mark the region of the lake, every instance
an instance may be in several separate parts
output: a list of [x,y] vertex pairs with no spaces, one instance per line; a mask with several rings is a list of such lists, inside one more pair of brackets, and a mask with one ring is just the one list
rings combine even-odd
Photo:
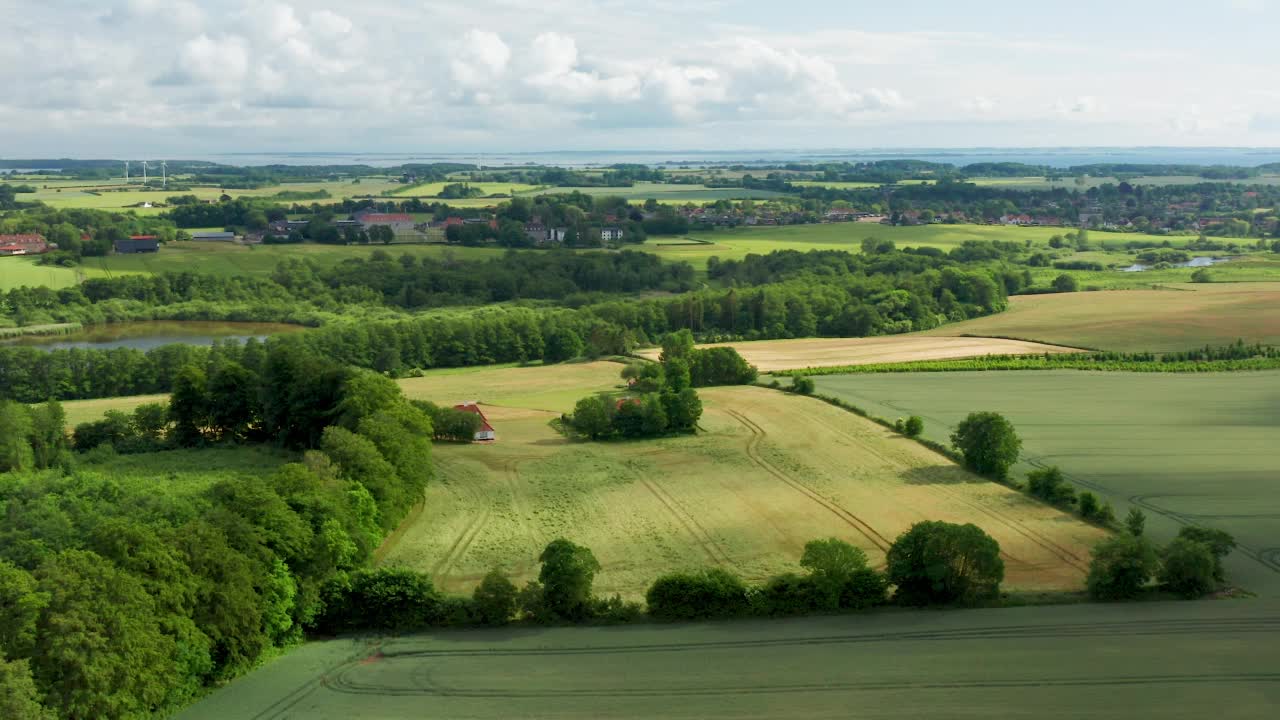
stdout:
[[22,345],[48,350],[79,348],[88,349],[132,348],[145,351],[166,344],[210,345],[219,340],[243,340],[305,330],[302,326],[280,323],[205,321],[140,321],[91,326],[70,334],[35,336],[27,336],[1,341],[0,345]]
[[[1169,267],[1190,267],[1194,268],[1207,267],[1221,263],[1228,262],[1233,258],[1227,257],[1217,257],[1197,256],[1188,261],[1176,263],[1169,263]],[[1156,266],[1136,263],[1127,267],[1121,269],[1122,272],[1141,272],[1149,270]]]

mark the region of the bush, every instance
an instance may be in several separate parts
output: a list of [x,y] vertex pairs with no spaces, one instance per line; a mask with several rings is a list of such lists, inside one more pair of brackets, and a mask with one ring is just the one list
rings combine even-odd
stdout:
[[1125,528],[1131,535],[1140,536],[1144,535],[1146,517],[1140,508],[1131,508],[1125,519]]
[[638,620],[643,614],[643,607],[639,602],[625,601],[617,594],[608,598],[594,598],[591,602],[592,607],[591,614],[596,621],[610,623],[629,623]]
[[1166,589],[1188,599],[1201,597],[1212,591],[1216,586],[1215,572],[1216,558],[1209,545],[1182,537],[1177,537],[1163,550],[1162,565],[1159,575],[1160,582]]
[[1076,501],[1074,488],[1068,485],[1062,472],[1056,465],[1027,473],[1028,492],[1034,496],[1056,505],[1070,505]]
[[1070,275],[1064,273],[1059,275],[1053,280],[1052,285],[1053,289],[1059,293],[1065,293],[1076,292],[1079,288],[1079,284],[1076,278]]
[[919,436],[923,433],[924,425],[923,420],[918,416],[913,415],[908,417],[904,423],[902,433],[907,436],[914,438]]
[[975,472],[1000,480],[1007,479],[1008,470],[1019,457],[1021,442],[1011,424],[996,412],[976,412],[968,415],[951,436],[952,442],[963,455],[965,464]]
[[1092,492],[1086,491],[1080,494],[1079,499],[1079,511],[1082,517],[1086,519],[1091,519],[1097,515],[1100,511],[1100,506],[1097,498]]
[[483,624],[496,626],[507,624],[515,613],[517,608],[518,588],[499,570],[495,569],[487,574],[473,592],[472,600],[477,620]]
[[595,573],[600,570],[600,565],[590,550],[562,538],[550,542],[538,558],[542,564],[539,577],[542,589],[542,600],[546,609],[553,617],[568,620],[582,620],[589,616],[591,609],[591,590]]
[[362,570],[350,575],[340,574],[329,580],[322,589],[323,608],[315,624],[321,632],[332,633],[357,630],[377,630],[400,631],[417,630],[439,622],[442,618],[442,598],[425,574],[402,568],[383,568],[368,570]]
[[646,600],[651,616],[667,620],[683,620],[733,617],[746,613],[749,608],[747,589],[744,583],[736,576],[720,568],[713,568],[697,573],[671,573],[658,578],[646,592]]
[[889,581],[896,586],[895,599],[905,604],[963,603],[996,597],[1005,570],[998,543],[974,524],[960,525],[937,521],[918,522],[897,538],[887,553],[887,573]]
[[1206,268],[1201,268],[1196,270],[1192,273],[1190,278],[1192,283],[1209,283],[1213,282],[1212,273]]
[[815,390],[815,382],[810,378],[798,375],[792,377],[792,381],[789,390],[791,392],[804,395],[812,395]]
[[839,600],[839,607],[843,609],[854,609],[859,610],[886,604],[888,594],[888,584],[884,574],[870,568],[864,568],[854,572],[847,580],[841,589]]
[[1123,534],[1105,541],[1095,547],[1087,579],[1087,588],[1090,596],[1096,600],[1111,601],[1131,599],[1139,594],[1154,574],[1158,564],[1157,554],[1153,546],[1143,537]]
[[813,578],[792,573],[787,573],[769,579],[764,586],[756,590],[751,596],[752,611],[759,615],[774,616],[801,615],[829,609],[828,593]]

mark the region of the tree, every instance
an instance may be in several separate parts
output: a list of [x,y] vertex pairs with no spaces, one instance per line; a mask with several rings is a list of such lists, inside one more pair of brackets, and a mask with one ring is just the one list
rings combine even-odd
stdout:
[[665,336],[662,343],[662,351],[658,360],[664,363],[670,359],[678,359],[689,360],[694,353],[695,343],[692,333],[687,329],[683,329]]
[[568,540],[561,538],[549,543],[539,557],[541,567],[538,580],[542,587],[543,602],[554,616],[569,620],[582,620],[590,613],[591,591],[595,573],[600,570],[600,565],[591,551]]
[[473,603],[475,611],[481,622],[488,625],[504,625],[508,623],[517,609],[518,589],[499,569],[494,569],[487,574],[473,592]]
[[828,538],[808,542],[805,546],[800,562],[801,567],[809,571],[811,579],[830,596],[829,607],[834,608],[839,607],[841,593],[859,571],[869,569],[866,554],[861,549],[837,538]]
[[913,438],[918,437],[922,434],[924,426],[922,418],[918,416],[912,415],[907,418],[903,425],[903,434]]
[[7,400],[0,402],[0,473],[33,469],[35,462],[35,457],[30,438],[33,432],[33,425],[31,414],[26,407],[19,403]]
[[1170,591],[1189,599],[1205,596],[1217,586],[1215,574],[1216,557],[1208,544],[1177,536],[1162,552],[1162,562],[1158,577],[1161,584]]
[[1190,278],[1192,283],[1209,283],[1213,282],[1213,277],[1211,272],[1206,268],[1199,268],[1192,273]]
[[812,395],[815,389],[815,384],[812,379],[801,375],[792,376],[791,384],[789,390],[794,393],[805,395]]
[[556,363],[561,362],[579,357],[583,354],[584,346],[582,339],[576,332],[568,328],[560,327],[553,330],[547,334],[543,357],[545,363]]
[[1214,570],[1214,578],[1219,582],[1225,582],[1225,570],[1221,561],[1237,546],[1233,537],[1224,531],[1194,526],[1185,526],[1180,529],[1178,537],[1205,544],[1209,547],[1215,559]]
[[170,417],[174,423],[173,436],[177,444],[186,447],[198,445],[204,440],[204,431],[210,424],[210,406],[205,373],[197,367],[187,366],[180,370],[175,379],[169,407]]
[[1076,292],[1079,288],[1079,284],[1076,278],[1070,274],[1062,273],[1053,280],[1052,286],[1056,293],[1065,293]]
[[1158,565],[1157,553],[1149,541],[1142,537],[1125,533],[1099,543],[1094,549],[1086,583],[1090,596],[1097,600],[1111,601],[1131,599],[1139,594],[1154,574]]
[[1141,509],[1134,507],[1129,510],[1124,522],[1126,529],[1131,535],[1140,536],[1144,535],[1146,517]]
[[571,417],[570,424],[575,431],[593,440],[604,438],[613,433],[613,422],[614,408],[613,404],[607,397],[597,396],[589,396],[578,401]]
[[63,464],[67,460],[68,448],[66,429],[66,415],[61,403],[51,400],[30,410],[31,426],[30,440],[33,452],[34,465],[38,468],[48,468]]
[[0,716],[8,720],[53,720],[54,715],[40,705],[40,695],[35,683],[27,660],[7,660],[0,655]]
[[210,429],[222,440],[241,440],[259,416],[257,386],[257,376],[239,363],[229,362],[217,368],[209,378],[207,392],[209,406],[208,415]]
[[975,412],[966,417],[951,436],[951,441],[963,454],[966,465],[975,472],[1001,480],[1006,479],[1009,469],[1019,457],[1021,442],[1011,424],[1002,416],[994,412]]
[[16,658],[29,656],[35,646],[38,618],[48,599],[45,594],[38,592],[35,579],[30,573],[4,560],[0,560],[0,657]]
[[740,616],[749,610],[748,591],[742,580],[735,575],[721,568],[713,568],[697,573],[671,573],[660,577],[651,585],[646,594],[646,603],[652,617],[669,620],[688,620],[704,618],[720,618]]
[[973,524],[960,525],[937,521],[918,522],[895,540],[887,554],[887,573],[889,581],[897,587],[894,597],[905,604],[966,603],[997,596],[1004,573],[1004,564],[1000,556],[999,543]]

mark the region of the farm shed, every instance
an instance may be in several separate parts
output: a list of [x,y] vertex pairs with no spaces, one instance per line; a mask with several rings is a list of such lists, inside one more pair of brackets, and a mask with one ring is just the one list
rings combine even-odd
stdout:
[[149,253],[158,252],[159,246],[159,242],[156,236],[150,235],[138,235],[122,240],[116,240],[113,244],[115,253],[124,254]]

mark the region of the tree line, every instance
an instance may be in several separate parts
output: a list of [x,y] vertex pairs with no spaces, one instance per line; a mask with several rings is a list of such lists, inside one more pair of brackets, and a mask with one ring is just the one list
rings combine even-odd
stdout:
[[34,700],[55,717],[138,717],[170,713],[211,687],[253,667],[269,647],[291,643],[335,611],[325,604],[332,579],[364,568],[382,538],[420,498],[431,473],[431,422],[424,410],[406,401],[390,380],[290,348],[272,348],[255,371],[229,362],[208,378],[192,366],[182,370],[171,403],[76,428],[76,446],[95,445],[86,456],[108,457],[119,438],[103,436],[101,424],[122,421],[131,443],[150,440],[167,445],[262,442],[292,450],[294,461],[259,477],[229,477],[201,489],[159,485],[157,477],[131,483],[99,470],[48,441],[65,436],[49,429],[62,418],[56,403],[31,410],[14,403],[0,405],[7,473],[0,477],[0,695],[24,698],[29,717],[42,717]]

